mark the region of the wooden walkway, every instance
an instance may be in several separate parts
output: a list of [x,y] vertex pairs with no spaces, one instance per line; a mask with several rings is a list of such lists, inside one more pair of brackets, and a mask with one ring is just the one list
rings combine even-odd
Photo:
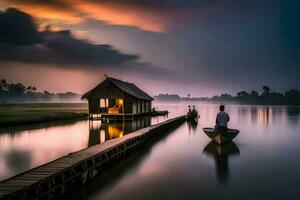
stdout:
[[0,183],[0,199],[54,199],[61,198],[75,191],[90,181],[102,170],[109,165],[122,158],[129,153],[140,148],[155,137],[161,135],[185,121],[185,116],[180,116],[152,126],[135,131],[120,138],[114,139],[68,155],[60,158],[51,162],[10,178],[1,182]]

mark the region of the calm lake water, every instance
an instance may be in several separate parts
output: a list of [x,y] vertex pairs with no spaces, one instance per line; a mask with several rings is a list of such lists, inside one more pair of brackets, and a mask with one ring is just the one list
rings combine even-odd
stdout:
[[[240,133],[233,142],[221,147],[211,142],[209,138],[203,133],[202,128],[213,126],[218,108],[217,104],[205,104],[194,102],[201,116],[197,125],[192,125],[185,123],[156,143],[129,157],[103,175],[99,176],[94,183],[78,194],[79,198],[90,199],[205,199],[297,199],[300,187],[300,107],[276,106],[228,105],[225,110],[231,115],[230,127],[239,129]],[[82,121],[71,124],[60,125],[52,124],[46,128],[34,127],[30,130],[23,131],[13,130],[2,131],[0,135],[0,178],[3,179],[50,161],[67,154],[107,140],[113,138],[119,137],[134,130],[165,120],[163,117],[149,119],[145,118],[125,125],[121,124],[107,124],[95,123],[91,124],[87,121]],[[188,103],[155,103],[160,110],[165,109],[170,110],[169,118],[186,113]]]
[[167,119],[167,117],[162,116],[158,117],[145,117],[138,120],[134,120],[123,124],[122,122],[101,123],[101,121],[93,121],[93,124],[87,120],[71,122],[54,122],[45,124],[33,125],[25,127],[12,128],[8,129],[0,129],[0,181],[20,173],[49,162],[73,152],[87,148],[93,145],[99,144],[111,139],[117,138],[134,131],[163,121]]
[[[123,199],[214,199],[298,199],[300,187],[300,107],[271,106],[229,105],[225,107],[231,118],[230,127],[240,129],[240,134],[235,138],[234,142],[222,147],[216,146],[202,131],[202,127],[210,127],[214,125],[215,117],[218,110],[218,105],[196,104],[197,108],[200,112],[201,117],[197,126],[191,126],[185,123],[161,140],[142,152],[136,154],[96,180],[92,185],[81,194],[82,199]],[[176,115],[185,113],[186,104],[163,105]]]

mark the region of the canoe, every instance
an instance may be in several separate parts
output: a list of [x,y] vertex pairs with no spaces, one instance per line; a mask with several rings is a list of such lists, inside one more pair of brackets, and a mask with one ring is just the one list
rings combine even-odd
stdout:
[[239,131],[240,130],[232,129],[228,129],[228,131],[215,131],[215,129],[213,128],[203,128],[203,130],[208,137],[212,139],[212,140],[218,144],[223,144],[231,141],[238,135]]

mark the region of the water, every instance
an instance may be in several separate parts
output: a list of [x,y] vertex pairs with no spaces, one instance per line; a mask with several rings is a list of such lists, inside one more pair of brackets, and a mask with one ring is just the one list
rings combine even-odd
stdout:
[[117,138],[141,128],[161,122],[168,118],[162,117],[145,118],[128,122],[124,124],[119,122],[103,123],[96,121],[90,124],[88,120],[65,123],[61,124],[57,122],[39,125],[33,125],[25,127],[0,130],[0,181],[20,173],[54,160],[68,154],[106,141],[112,139]]
[[[202,127],[208,127],[213,126],[218,105],[209,105],[197,104],[201,117],[197,126],[192,126],[187,123],[182,125],[163,139],[145,150],[130,157],[108,172],[101,176],[88,188],[80,194],[83,199],[190,199],[297,199],[300,188],[300,111],[300,107],[232,105],[225,107],[231,117],[230,126],[241,130],[234,142],[222,147],[215,145],[202,131]],[[186,105],[180,104],[163,105],[176,114],[183,113]]]
[[[159,141],[141,151],[135,153],[97,178],[93,184],[77,194],[84,199],[201,199],[297,199],[300,187],[300,107],[274,106],[226,105],[226,110],[230,115],[231,119],[229,126],[240,130],[240,134],[235,138],[233,143],[220,147],[211,142],[209,138],[202,132],[202,127],[210,127],[214,125],[215,117],[218,110],[218,105],[210,104],[195,103],[201,117],[197,126],[185,123]],[[41,128],[24,131],[10,131],[0,134],[0,174],[2,179],[44,163],[71,152],[99,143],[112,138],[119,137],[131,131],[165,119],[159,118],[150,119],[144,119],[129,125],[118,124],[108,125],[102,125],[98,123],[91,125],[86,121],[60,126],[53,125],[46,128]],[[170,113],[169,118],[186,113],[187,103],[156,103],[160,109],[168,109]]]

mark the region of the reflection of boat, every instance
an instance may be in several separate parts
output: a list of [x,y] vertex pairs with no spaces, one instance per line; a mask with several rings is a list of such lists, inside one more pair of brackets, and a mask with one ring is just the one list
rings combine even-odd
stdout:
[[225,144],[221,145],[218,145],[212,141],[204,148],[203,153],[213,157],[215,161],[216,167],[216,171],[219,181],[224,182],[228,181],[229,175],[228,158],[231,156],[237,155],[237,157],[240,153],[239,149],[236,144],[231,141]]
[[198,123],[198,120],[189,120],[191,121],[187,121],[187,123],[189,130],[189,134],[191,131],[192,130],[195,134]]
[[213,128],[203,128],[203,130],[207,136],[217,143],[219,144],[223,144],[232,140],[233,139],[238,135],[239,131],[240,130],[233,129],[229,129],[226,131],[217,131]]
[[200,118],[200,116],[199,115],[195,116],[187,114],[189,115],[186,116],[186,120],[189,122],[194,123],[198,123],[198,118]]
[[238,154],[240,153],[239,149],[235,143],[231,141],[227,143],[222,145],[217,145],[212,141],[204,148],[203,152],[213,155],[218,156],[225,156],[231,155]]

